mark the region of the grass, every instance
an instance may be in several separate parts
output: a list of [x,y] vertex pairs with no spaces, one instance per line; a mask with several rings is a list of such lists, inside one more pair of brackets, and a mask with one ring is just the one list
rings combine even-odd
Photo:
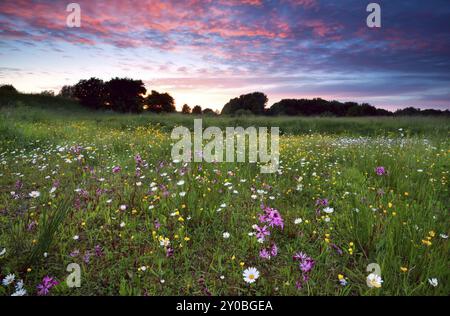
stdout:
[[[23,281],[29,295],[37,295],[36,287],[47,274],[57,278],[61,283],[50,290],[51,295],[252,295],[450,295],[448,234],[449,120],[444,118],[367,118],[205,117],[204,126],[279,126],[283,134],[280,141],[281,174],[260,174],[258,164],[236,163],[193,163],[186,166],[170,162],[170,129],[176,125],[193,126],[193,117],[181,115],[128,115],[89,112],[66,100],[34,96],[2,100],[0,111],[0,251],[7,250],[0,258],[0,279],[11,273]],[[261,211],[261,203],[277,209],[284,220],[284,229],[272,227],[270,239],[261,244],[250,235]],[[295,284],[303,276],[292,256],[301,250],[317,262],[299,290]],[[74,262],[81,266],[81,288],[68,288],[65,281],[67,265]],[[372,262],[381,266],[382,288],[369,288],[366,283],[367,267]],[[256,267],[261,275],[252,285],[245,283],[241,273],[249,267]],[[278,255],[268,260],[259,257],[259,251],[273,243],[278,246]],[[316,199],[327,198],[334,213],[317,212]],[[136,176],[135,154],[140,154],[146,163]],[[11,295],[14,291],[14,285],[0,286],[0,295]],[[385,166],[387,174],[379,177],[374,170],[378,166]],[[438,286],[429,285],[428,278],[438,278]],[[337,275],[344,276],[348,284],[342,287]],[[28,195],[33,191],[40,191],[40,196],[34,199]],[[112,173],[113,165],[122,167],[119,173]],[[173,256],[167,257],[167,247],[173,248]],[[165,240],[171,241],[168,247],[161,246]],[[222,236],[224,232],[231,234],[228,240]]]

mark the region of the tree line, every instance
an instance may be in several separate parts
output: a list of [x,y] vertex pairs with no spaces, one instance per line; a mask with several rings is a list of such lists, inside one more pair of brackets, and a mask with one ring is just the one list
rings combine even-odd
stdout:
[[[199,104],[192,108],[186,104],[182,105],[181,113],[185,114],[206,115],[218,115],[218,114],[235,116],[248,115],[259,115],[276,116],[280,115],[295,116],[336,116],[340,117],[349,116],[353,117],[366,116],[381,116],[404,115],[413,116],[417,115],[450,116],[450,110],[445,111],[430,109],[422,110],[417,108],[409,107],[392,112],[387,110],[377,108],[367,103],[328,101],[321,98],[307,99],[284,99],[267,108],[268,98],[263,92],[253,92],[232,99],[226,103],[220,113],[209,108],[203,109]],[[57,96],[78,100],[80,104],[94,110],[110,110],[118,112],[140,113],[144,111],[159,113],[176,113],[175,100],[168,92],[161,93],[153,89],[147,96],[147,90],[142,80],[136,80],[128,78],[114,78],[106,82],[95,77],[85,80],[80,80],[76,85],[64,85]],[[0,89],[1,93],[19,93],[12,85],[1,85]],[[54,95],[53,91],[42,91],[43,95]]]

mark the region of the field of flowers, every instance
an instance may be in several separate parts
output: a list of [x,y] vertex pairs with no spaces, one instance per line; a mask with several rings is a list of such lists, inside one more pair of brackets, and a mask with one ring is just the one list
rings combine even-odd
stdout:
[[[0,112],[0,283],[0,295],[449,295],[449,153],[448,132],[440,135],[411,134],[409,128],[399,126],[385,134],[372,135],[320,133],[313,129],[308,133],[294,135],[285,133],[280,140],[280,171],[273,174],[261,174],[258,164],[240,163],[174,163],[170,157],[171,144],[170,133],[156,124],[145,124],[145,117],[127,117],[112,124],[110,116],[99,114],[82,117],[63,115],[36,116],[34,111],[17,113],[9,109]],[[81,287],[67,286],[67,265],[75,263],[81,267]],[[378,264],[381,270],[366,270]]]

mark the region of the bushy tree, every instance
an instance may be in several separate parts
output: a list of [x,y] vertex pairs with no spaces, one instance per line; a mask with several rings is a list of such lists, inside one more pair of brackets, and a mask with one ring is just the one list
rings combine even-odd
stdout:
[[58,95],[59,96],[61,97],[70,99],[75,98],[75,86],[68,85],[64,85],[61,89]]
[[191,112],[191,108],[186,104],[184,104],[181,111],[183,114],[190,114]]
[[97,78],[93,77],[87,80],[81,80],[75,85],[74,90],[74,96],[79,100],[81,104],[88,107],[92,109],[103,109],[107,108],[107,91],[105,85],[103,81]]
[[209,108],[207,108],[203,110],[202,113],[204,115],[213,116],[217,115],[215,111]]
[[4,85],[0,85],[0,93],[6,93],[13,94],[17,94],[18,92],[14,86],[10,84],[6,84]]
[[199,115],[203,114],[202,113],[202,109],[201,106],[197,105],[192,109],[192,114]]
[[55,95],[54,91],[50,90],[45,90],[41,92],[40,91],[40,95],[45,96],[55,96]]
[[242,95],[240,97],[231,99],[223,108],[221,114],[233,114],[240,110],[248,110],[254,114],[259,115],[264,114],[266,105],[268,101],[267,97],[264,93],[258,92]]
[[118,78],[116,77],[107,82],[105,85],[107,97],[106,98],[108,106],[113,110],[119,112],[129,112],[138,113],[142,112],[144,103],[144,96],[146,92],[146,89],[143,82],[140,80],[135,80],[128,78]]
[[173,97],[171,96],[167,93],[160,93],[156,91],[152,90],[151,94],[147,97],[146,102],[146,104],[148,108],[148,110],[158,113],[163,112],[171,113],[176,111],[175,104]]

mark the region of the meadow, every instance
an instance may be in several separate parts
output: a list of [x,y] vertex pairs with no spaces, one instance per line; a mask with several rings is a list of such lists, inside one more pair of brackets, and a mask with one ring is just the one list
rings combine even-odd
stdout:
[[[177,125],[193,127],[193,116],[177,114],[169,115],[144,114],[138,115],[92,112],[80,108],[77,104],[59,99],[29,96],[1,102],[0,114],[0,295],[449,295],[449,188],[450,120],[446,118],[358,118],[204,117],[204,126],[279,126],[282,134],[280,141],[280,171],[273,174],[261,174],[257,163],[176,163],[171,160],[170,130]],[[76,263],[81,267],[81,287],[67,286],[67,264]],[[367,282],[367,266],[374,263],[379,265],[378,278]]]

